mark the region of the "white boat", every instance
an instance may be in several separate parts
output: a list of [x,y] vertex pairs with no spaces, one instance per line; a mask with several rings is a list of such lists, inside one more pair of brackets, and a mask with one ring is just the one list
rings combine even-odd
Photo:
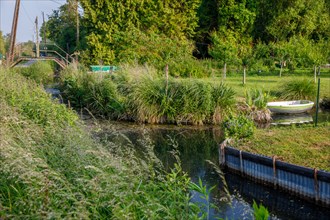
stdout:
[[280,113],[293,114],[306,112],[312,109],[314,102],[306,100],[295,100],[293,101],[287,101],[269,102],[267,103],[267,107],[271,112],[276,113]]

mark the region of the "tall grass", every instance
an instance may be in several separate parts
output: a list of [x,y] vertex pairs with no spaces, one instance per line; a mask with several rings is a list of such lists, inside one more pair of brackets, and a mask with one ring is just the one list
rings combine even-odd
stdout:
[[91,74],[85,71],[81,70],[73,69],[71,66],[62,73],[62,79],[61,77],[62,84],[61,88],[63,92],[63,97],[68,101],[70,105],[78,109],[82,109],[86,108],[95,115],[99,115],[105,117],[112,118],[116,118],[121,114],[123,106],[121,105],[120,98],[117,93],[117,89],[115,84],[111,80],[109,75],[101,74]]
[[[50,97],[36,84],[14,73],[1,70],[0,75],[0,135],[0,218],[11,219],[42,219],[49,218],[60,219],[64,218],[77,219],[185,219],[196,218],[197,213],[189,208],[188,177],[182,174],[180,166],[175,167],[170,173],[153,169],[154,163],[144,161],[129,153],[125,153],[125,157],[122,156],[122,150],[130,146],[123,142],[123,146],[109,142],[104,146],[92,139],[88,133],[83,129],[75,114],[61,105],[52,101]],[[147,153],[152,154],[150,143],[145,143]],[[37,110],[34,106],[38,106]]]
[[54,77],[54,68],[51,64],[50,62],[40,61],[38,61],[27,67],[16,67],[19,72],[26,77],[32,79],[38,83],[44,84],[48,84],[53,83]]
[[300,80],[293,80],[288,82],[283,85],[283,89],[281,93],[281,97],[284,99],[289,100],[300,100],[300,99],[304,100],[308,99],[313,101],[316,93],[316,87],[314,83],[310,80],[306,79],[302,79]]
[[184,123],[189,124],[219,123],[223,117],[230,109],[234,103],[234,91],[224,84],[206,82],[199,79],[179,79],[171,77],[167,79],[161,76],[153,69],[146,66],[124,66],[121,70],[111,76],[107,75],[93,74],[75,71],[64,75],[63,82],[63,89],[65,98],[69,100],[72,105],[79,108],[87,108],[95,114],[102,116],[109,116],[112,118],[131,120],[143,123],[171,123],[180,124]]

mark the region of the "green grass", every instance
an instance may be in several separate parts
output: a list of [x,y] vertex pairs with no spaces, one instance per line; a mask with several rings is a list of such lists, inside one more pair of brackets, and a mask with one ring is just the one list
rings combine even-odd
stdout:
[[312,168],[322,169],[330,172],[330,127],[328,124],[324,124],[318,127],[314,127],[311,125],[306,125],[298,127],[278,127],[267,129],[258,129],[255,133],[254,137],[241,143],[237,144],[239,149],[271,157],[275,155],[281,160],[287,162]]
[[51,100],[41,86],[12,71],[0,69],[0,195],[0,219],[167,219],[187,219],[196,218],[198,212],[189,208],[189,178],[183,174],[179,165],[167,174],[158,163],[154,156],[152,143],[143,142],[148,160],[143,160],[135,157],[133,144],[123,141],[116,144],[110,141],[105,144],[101,144],[92,138],[74,112],[63,105]]
[[[271,92],[271,94],[278,94],[281,90],[284,84],[289,81],[293,81],[297,80],[308,79],[314,82],[313,74],[309,77],[303,76],[282,76],[281,78],[277,76],[247,76],[246,86],[242,84],[242,77],[238,76],[231,76],[227,77],[224,81],[227,85],[233,88],[236,93],[236,98],[240,100],[240,99],[244,98],[245,91],[251,89],[260,89]],[[330,90],[330,77],[321,77],[321,82],[320,97],[329,96]],[[223,79],[215,77],[215,78],[204,79],[207,81],[220,81]],[[280,98],[273,97],[274,101],[275,100]],[[314,98],[316,99],[316,89]]]

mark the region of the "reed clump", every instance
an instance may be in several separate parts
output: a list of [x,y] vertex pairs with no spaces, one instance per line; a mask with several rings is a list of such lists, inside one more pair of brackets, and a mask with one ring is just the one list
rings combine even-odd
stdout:
[[64,96],[69,100],[71,105],[80,108],[87,108],[92,112],[101,116],[108,116],[113,119],[117,119],[130,120],[142,123],[157,123],[190,124],[199,125],[207,123],[210,124],[219,124],[226,114],[230,112],[235,101],[234,96],[234,91],[223,83],[202,81],[202,79],[191,79],[193,78],[181,79],[161,76],[155,69],[147,66],[123,66],[121,70],[111,75],[104,75],[97,73],[75,72],[64,76],[63,85]]
[[[130,145],[108,142],[106,146],[96,142],[84,128],[75,113],[63,105],[51,100],[38,84],[26,79],[15,72],[0,70],[0,181],[0,219],[19,219],[23,218],[40,219],[50,218],[59,219],[65,218],[78,219],[183,219],[196,218],[197,213],[189,207],[188,177],[183,174],[179,165],[167,173],[159,169],[153,169],[155,162],[141,160],[130,153]],[[147,142],[146,152],[153,153]]]
[[285,83],[282,88],[284,89],[281,92],[281,98],[285,99],[286,100],[313,100],[315,96],[316,92],[316,87],[315,83],[310,80],[306,79],[302,79],[298,80],[293,80]]

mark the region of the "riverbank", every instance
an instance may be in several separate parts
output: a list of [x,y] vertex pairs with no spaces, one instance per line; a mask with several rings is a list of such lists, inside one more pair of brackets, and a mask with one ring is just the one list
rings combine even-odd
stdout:
[[153,156],[153,146],[146,141],[143,146],[148,156],[148,160],[141,160],[133,154],[134,150],[128,142],[114,143],[110,141],[105,144],[101,144],[88,133],[74,111],[52,100],[41,85],[13,71],[4,70],[0,68],[0,196],[0,219],[45,219],[49,218],[58,219],[68,218],[73,219],[187,219],[196,217],[200,210],[190,208],[189,185],[190,179],[182,173],[180,166],[175,167],[168,174]]
[[266,129],[258,129],[256,130],[253,138],[235,144],[235,148],[249,152],[263,155],[271,157],[276,155],[278,159],[286,162],[303,166],[324,170],[330,172],[330,126],[327,122],[316,127],[312,125],[293,126],[285,127],[274,127]]

